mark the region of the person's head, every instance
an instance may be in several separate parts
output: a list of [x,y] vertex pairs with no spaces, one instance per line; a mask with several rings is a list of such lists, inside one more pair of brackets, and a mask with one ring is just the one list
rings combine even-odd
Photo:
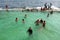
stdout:
[[16,18],[17,20],[17,17]]
[[23,19],[22,19],[23,21],[25,20]]
[[45,24],[45,19],[44,22]]

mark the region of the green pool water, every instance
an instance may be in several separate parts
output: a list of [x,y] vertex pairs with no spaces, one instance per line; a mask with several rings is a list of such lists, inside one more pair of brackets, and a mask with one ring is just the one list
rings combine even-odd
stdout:
[[[4,11],[0,11],[0,40],[60,40],[60,13],[58,12],[54,12],[51,16],[51,13],[48,18],[47,15],[49,12],[28,12],[14,11],[10,11],[8,12]],[[41,18],[46,21],[46,25],[44,29],[42,26],[42,24],[39,24],[37,27],[34,23],[37,19],[41,19]],[[28,27],[32,27],[33,33],[31,36],[28,35],[27,30],[30,28]],[[15,22],[15,18],[17,17],[18,18],[18,22]],[[25,19],[25,23],[22,23],[22,19]],[[27,18],[24,18],[24,15],[27,14]]]

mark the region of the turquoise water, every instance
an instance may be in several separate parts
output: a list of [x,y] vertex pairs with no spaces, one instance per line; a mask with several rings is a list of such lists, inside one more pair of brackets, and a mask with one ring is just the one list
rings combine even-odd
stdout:
[[[54,12],[51,16],[51,13],[48,18],[47,15],[49,12],[28,12],[14,11],[10,11],[8,12],[4,11],[0,11],[0,40],[60,40],[60,13],[58,12]],[[34,23],[37,19],[41,19],[41,18],[46,21],[46,25],[45,28],[46,26],[45,30],[42,26],[42,24],[41,24],[38,26],[37,27]],[[32,27],[33,33],[30,37],[27,32],[27,31],[30,26]],[[15,18],[17,17],[18,18],[18,22],[15,22]],[[23,18],[25,19],[25,23],[22,23],[22,20]],[[24,17],[25,14],[27,14],[27,18],[25,18]]]

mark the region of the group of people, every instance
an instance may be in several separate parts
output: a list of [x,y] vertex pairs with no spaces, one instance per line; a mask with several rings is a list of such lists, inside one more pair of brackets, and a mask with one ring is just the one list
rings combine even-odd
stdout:
[[[22,23],[25,23],[25,21],[26,20],[22,19]],[[18,18],[16,17],[15,21],[18,22]],[[27,14],[25,14],[24,18],[27,18]]]
[[45,24],[46,24],[44,19],[44,21],[41,19],[42,20],[38,19],[35,21],[36,25],[40,25],[38,24],[42,23],[42,25],[45,29]]
[[[22,23],[25,23],[25,21],[26,20],[22,19]],[[15,20],[17,23],[18,19],[17,16]]]
[[[46,25],[45,21],[41,20],[43,19],[39,20],[39,19],[35,21],[36,25],[40,25],[38,24],[40,23],[44,24],[41,26],[45,27],[45,23]],[[30,34],[28,35],[32,35],[33,31],[31,27],[29,27],[30,28],[26,31]],[[25,21],[26,20],[22,19],[22,22],[25,23]],[[25,14],[24,18],[28,17],[27,16],[27,14]],[[18,18],[16,18],[15,20],[17,23],[18,19]]]
[[50,7],[52,7],[52,3],[49,4],[49,6],[46,2],[44,5],[44,8],[41,7],[41,11],[49,10],[53,8]]
[[[45,28],[46,22],[46,21],[41,19],[37,19],[34,23],[38,26],[41,22],[43,28]],[[31,35],[33,34],[33,31],[31,27],[28,27],[30,28],[26,31],[30,34],[28,35]],[[22,19],[22,23],[25,23],[25,21],[26,20]],[[27,14],[26,15],[25,13],[24,18],[27,18]],[[16,18],[15,21],[18,22],[18,18]],[[52,14],[54,12],[52,11],[49,13]],[[49,17],[49,14],[46,16]]]
[[[31,27],[28,27],[30,28],[26,31],[29,33],[29,36],[32,35],[33,31]],[[22,19],[22,23],[25,23],[25,21],[26,20]],[[17,16],[15,20],[17,23],[18,19]],[[27,14],[25,14],[24,18],[28,17],[27,16]]]
[[[46,22],[46,21],[41,19],[37,19],[35,22],[36,25],[39,25],[41,23],[43,28],[45,28]],[[29,27],[30,28],[26,31],[30,34],[28,35],[32,35],[33,31],[31,27]],[[25,21],[26,20],[22,19],[22,23],[25,23]],[[27,14],[25,14],[24,18],[27,18]],[[17,23],[18,19],[18,18],[16,18],[15,20]],[[49,13],[52,14],[54,12],[52,11]],[[49,17],[49,14],[46,16]]]
[[44,8],[51,9],[52,5],[52,3],[49,4],[49,6],[46,2],[44,5]]
[[[35,21],[36,25],[39,25],[39,23],[42,23],[42,25],[45,29],[45,23],[46,25],[45,21],[41,20],[43,19],[39,20],[39,19]],[[26,31],[29,33],[29,36],[32,35],[33,31],[31,27],[28,27],[30,28]]]

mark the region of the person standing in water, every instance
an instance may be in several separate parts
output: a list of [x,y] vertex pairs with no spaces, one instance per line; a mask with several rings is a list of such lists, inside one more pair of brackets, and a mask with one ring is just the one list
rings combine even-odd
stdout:
[[45,28],[45,24],[46,24],[44,20],[43,25],[44,29]]
[[48,12],[47,17],[49,17],[49,13]]
[[22,22],[25,23],[24,19],[22,19]]
[[37,26],[38,24],[39,26],[40,21],[38,18],[35,22]]
[[30,28],[26,31],[29,33],[29,36],[32,35],[33,32],[31,27],[28,27]]
[[51,10],[50,14],[53,14],[53,10]]
[[15,20],[17,23],[18,19],[17,16]]
[[27,16],[27,14],[25,14],[24,18],[28,17]]
[[43,23],[43,20],[41,18],[40,23]]

